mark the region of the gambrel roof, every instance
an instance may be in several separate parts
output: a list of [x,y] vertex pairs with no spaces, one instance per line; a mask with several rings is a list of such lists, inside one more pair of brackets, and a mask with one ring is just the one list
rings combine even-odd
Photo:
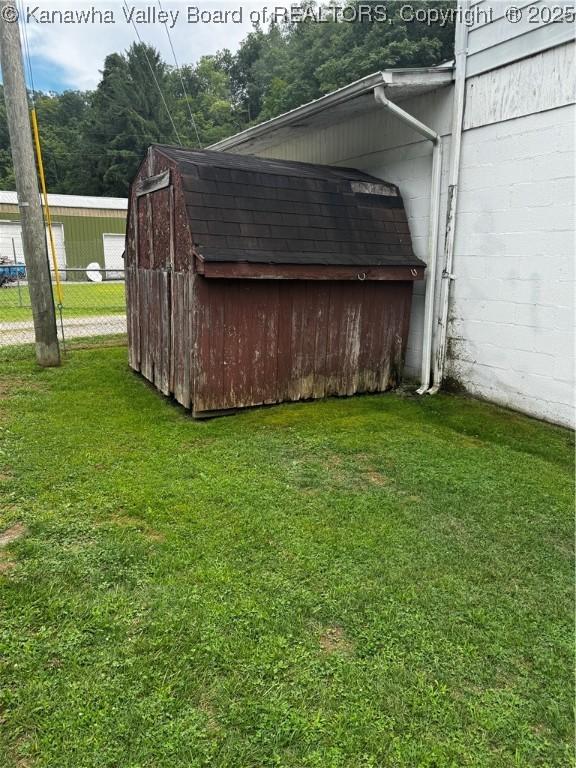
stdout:
[[157,145],[153,149],[167,157],[180,176],[195,251],[204,262],[243,262],[257,264],[356,266],[423,266],[423,262],[414,255],[404,206],[397,186],[354,169],[270,159],[205,150],[204,151]]

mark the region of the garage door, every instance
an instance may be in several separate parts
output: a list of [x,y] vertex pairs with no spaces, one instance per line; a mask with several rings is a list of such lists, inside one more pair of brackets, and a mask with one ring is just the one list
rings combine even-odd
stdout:
[[[0,221],[0,261],[14,262],[14,252],[16,256],[16,261],[23,263],[24,259],[21,231],[21,226],[19,222]],[[66,261],[63,226],[62,224],[53,224],[52,228],[56,250],[58,267],[61,271],[66,269]],[[61,274],[61,279],[66,279],[66,274],[64,270]],[[50,262],[52,270],[52,261],[50,248],[49,247]]]
[[105,269],[105,279],[123,279],[124,275],[124,262],[123,255],[125,247],[125,236],[122,234],[103,234],[104,265]]

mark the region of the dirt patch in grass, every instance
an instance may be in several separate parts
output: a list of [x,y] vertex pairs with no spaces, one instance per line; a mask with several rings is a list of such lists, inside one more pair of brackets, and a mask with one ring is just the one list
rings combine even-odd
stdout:
[[568,557],[572,559],[575,553],[574,541],[571,539],[563,542],[555,543],[555,549],[563,555]]
[[0,551],[0,575],[9,573],[15,566],[15,560],[12,555],[4,551]]
[[420,495],[413,495],[409,494],[406,490],[396,490],[396,494],[402,498],[402,500],[417,503],[424,501]]
[[341,456],[334,454],[328,454],[324,459],[323,463],[326,468],[333,468],[341,466],[342,462]]
[[27,378],[17,377],[4,378],[0,378],[0,397],[6,397],[22,390],[28,391],[45,391],[45,387],[43,383]]
[[29,741],[28,737],[21,737],[16,744],[15,749],[10,751],[13,753],[11,755],[15,768],[32,768],[33,762],[29,757],[20,755]]
[[308,493],[316,493],[326,488],[351,490],[361,493],[367,486],[391,487],[394,481],[390,477],[375,469],[368,456],[360,453],[350,457],[343,457],[336,454],[328,453],[320,459],[313,457],[301,459],[292,463],[296,472],[295,481],[301,491]]
[[217,718],[215,709],[206,694],[202,694],[199,703],[199,708],[206,717],[206,728],[209,733],[217,733],[221,728]]
[[110,524],[125,528],[135,528],[144,536],[149,540],[160,542],[165,540],[165,536],[160,532],[150,527],[144,522],[141,519],[127,515],[119,515],[107,520],[105,524]]
[[147,529],[144,534],[148,540],[158,542],[162,542],[165,540],[165,536],[161,533],[155,530]]
[[342,653],[344,654],[352,652],[354,647],[352,642],[346,636],[343,629],[338,626],[324,628],[321,633],[319,640],[321,649],[327,654]]
[[371,484],[381,486],[390,485],[390,478],[374,468],[371,462],[374,458],[365,453],[355,453],[354,459],[360,471],[361,478]]
[[21,523],[17,523],[0,533],[0,548],[8,545],[27,534],[27,528]]
[[0,397],[4,397],[9,395],[13,393],[15,389],[24,384],[24,380],[15,378],[6,379],[0,378]]
[[187,439],[179,444],[181,449],[185,451],[192,450],[198,450],[199,447],[203,449],[218,442],[217,438],[202,435],[197,438],[193,439]]
[[375,485],[383,486],[388,484],[388,479],[383,475],[375,470],[368,470],[364,475],[367,480],[371,483]]

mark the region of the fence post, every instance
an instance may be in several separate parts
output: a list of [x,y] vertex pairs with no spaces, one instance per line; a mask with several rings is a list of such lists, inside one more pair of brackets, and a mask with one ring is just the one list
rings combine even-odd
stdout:
[[14,264],[16,271],[16,275],[18,291],[19,301],[19,306],[21,307],[23,306],[22,301],[21,289],[19,275],[19,266],[17,260],[17,256],[16,251],[15,242],[14,238],[11,238]]

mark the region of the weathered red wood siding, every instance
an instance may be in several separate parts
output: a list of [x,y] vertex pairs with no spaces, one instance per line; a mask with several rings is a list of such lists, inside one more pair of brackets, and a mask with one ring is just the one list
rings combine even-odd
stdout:
[[361,282],[210,279],[195,276],[193,287],[195,312],[196,343],[194,353],[194,392],[192,404],[194,414],[278,402],[385,390],[399,383],[407,338],[412,290],[412,282]]

